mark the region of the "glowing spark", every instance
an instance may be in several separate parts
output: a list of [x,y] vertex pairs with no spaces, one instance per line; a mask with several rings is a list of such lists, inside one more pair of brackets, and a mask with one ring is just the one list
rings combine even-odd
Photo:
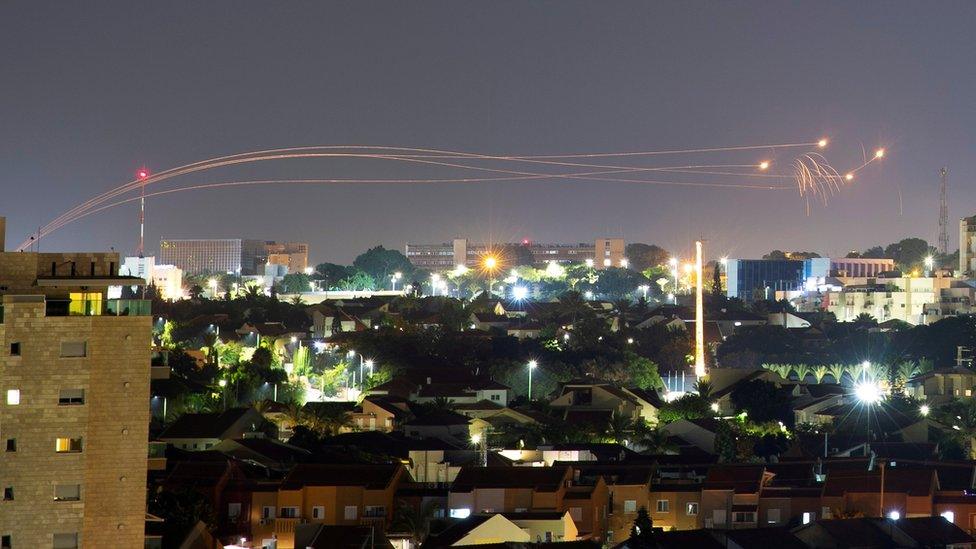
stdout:
[[827,146],[828,142],[827,138],[822,138],[817,142],[817,146],[820,148],[824,148]]
[[883,158],[885,154],[885,150],[882,148],[883,149],[878,149],[875,153],[875,158],[879,158],[877,159]]
[[766,170],[768,169],[770,165],[769,161],[762,161],[759,165],[759,169],[762,170]]

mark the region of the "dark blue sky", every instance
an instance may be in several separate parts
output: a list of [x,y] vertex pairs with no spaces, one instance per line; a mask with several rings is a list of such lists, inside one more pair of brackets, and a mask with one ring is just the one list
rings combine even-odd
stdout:
[[[211,157],[262,148],[324,144],[363,144],[431,147],[504,154],[537,154],[723,146],[833,139],[828,157],[841,171],[857,163],[862,149],[887,148],[885,163],[865,170],[854,186],[805,217],[803,202],[790,192],[683,188],[586,181],[519,182],[466,185],[253,188],[176,194],[150,201],[147,234],[150,252],[161,237],[253,237],[310,242],[314,260],[350,261],[358,251],[377,243],[400,248],[407,241],[441,241],[455,237],[582,242],[605,234],[687,251],[696,235],[705,235],[713,255],[749,256],[775,248],[841,253],[910,236],[937,238],[938,167],[950,165],[950,226],[976,209],[974,134],[976,122],[976,2],[562,2],[5,2],[0,9],[0,183],[10,245],[77,202],[129,180],[141,163],[158,170]],[[373,162],[305,161],[210,172],[201,182],[260,177],[430,177],[458,175],[449,171]],[[136,208],[127,205],[80,222],[46,239],[44,249],[133,249],[137,240]],[[754,155],[710,156],[706,163],[757,161],[772,154],[758,150]],[[791,153],[780,150],[774,159],[788,162]]]

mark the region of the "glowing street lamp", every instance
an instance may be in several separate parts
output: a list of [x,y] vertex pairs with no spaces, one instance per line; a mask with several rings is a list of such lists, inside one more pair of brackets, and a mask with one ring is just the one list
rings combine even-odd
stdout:
[[396,287],[397,281],[401,279],[403,275],[402,274],[401,272],[396,272],[391,276],[392,286],[392,291],[396,291]]
[[591,268],[595,267],[594,266],[594,260],[591,258],[587,258],[585,261],[585,263],[586,267]]
[[826,147],[828,143],[828,139],[824,138],[821,138],[817,143],[818,147],[820,148],[824,148]]
[[538,366],[537,360],[530,360],[528,363],[528,399],[531,403],[532,397],[532,373],[534,369]]
[[590,300],[592,300],[594,296],[593,292],[589,290],[588,290],[584,292],[584,295],[585,299]]
[[934,260],[933,256],[929,255],[924,258],[924,262],[926,269],[930,275],[931,271],[932,272],[934,264]]
[[215,299],[217,290],[218,284],[218,282],[216,278],[210,278],[208,281],[208,285],[211,289],[211,299]]
[[762,161],[758,166],[759,170],[760,170],[764,171],[768,169],[770,165],[770,161]]
[[855,396],[859,403],[870,406],[879,403],[883,398],[883,392],[881,388],[876,382],[868,381],[862,381],[854,385],[854,390]]
[[919,407],[919,413],[924,417],[928,416],[930,412],[930,408],[928,405],[924,404]]
[[621,268],[626,268],[629,266],[629,262],[628,259],[624,258],[622,259],[621,259],[619,264]]
[[524,301],[528,296],[528,288],[524,286],[513,286],[512,291],[512,296],[515,301]]
[[885,154],[885,150],[883,148],[879,149],[875,152],[875,158],[879,158],[877,159],[883,158]]
[[648,293],[650,286],[645,284],[643,285],[638,286],[638,290],[642,292],[643,299],[646,300],[647,298]]

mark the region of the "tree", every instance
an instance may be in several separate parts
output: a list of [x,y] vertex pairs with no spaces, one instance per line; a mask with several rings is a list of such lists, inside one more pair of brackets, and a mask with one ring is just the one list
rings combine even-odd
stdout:
[[645,284],[650,284],[649,280],[638,272],[623,268],[613,267],[609,267],[601,270],[598,274],[596,282],[593,285],[593,291],[597,294],[610,299],[619,299],[628,298],[633,299],[639,286]]
[[510,266],[516,267],[523,266],[532,266],[534,263],[534,257],[531,250],[527,244],[520,244],[516,245],[507,246],[506,249],[502,250],[502,254],[506,259]]
[[646,508],[642,505],[638,510],[638,514],[634,521],[631,531],[628,545],[633,547],[642,549],[655,547],[653,532],[653,522]]
[[783,421],[790,424],[792,419],[791,406],[792,399],[788,392],[779,388],[773,383],[761,380],[754,380],[739,385],[730,393],[730,400],[737,411],[743,411],[747,412],[749,419],[755,422]]
[[353,267],[365,273],[382,286],[386,284],[394,273],[401,272],[407,280],[414,269],[409,260],[400,252],[396,250],[388,250],[381,246],[376,246],[357,256],[353,263]]
[[397,532],[406,532],[410,534],[415,546],[420,547],[427,537],[430,531],[430,526],[437,508],[437,504],[435,500],[430,500],[422,504],[419,508],[402,501],[400,502],[393,520],[393,526]]
[[352,274],[350,268],[345,266],[332,263],[321,263],[315,267],[314,277],[326,281],[325,285],[326,289],[334,285],[339,281],[346,278]]
[[298,293],[307,292],[311,289],[310,282],[310,277],[303,273],[289,273],[284,276],[281,283],[285,293]]
[[179,546],[185,533],[199,522],[203,522],[210,531],[216,527],[217,520],[211,503],[200,492],[188,487],[181,487],[175,490],[162,490],[152,496],[148,503],[148,511],[165,520],[164,546]]
[[924,259],[930,252],[930,248],[928,244],[925,240],[918,238],[907,238],[895,243],[893,243],[887,246],[884,251],[884,256],[893,259],[898,266],[904,271],[908,271],[922,263]]
[[762,256],[762,260],[783,260],[787,259],[786,254],[782,251],[777,249],[770,252]]
[[864,258],[868,258],[877,259],[886,257],[884,248],[880,246],[874,246],[867,249],[860,254],[860,257]]
[[629,268],[640,272],[666,263],[670,257],[670,253],[666,250],[656,245],[652,245],[641,243],[631,243],[626,245],[625,250],[625,255],[628,260]]
[[664,384],[659,372],[657,364],[650,359],[628,352],[624,358],[627,370],[632,384],[642,389],[655,389],[663,388]]
[[337,283],[337,288],[344,290],[375,290],[377,285],[375,278],[363,271],[356,271],[356,272]]

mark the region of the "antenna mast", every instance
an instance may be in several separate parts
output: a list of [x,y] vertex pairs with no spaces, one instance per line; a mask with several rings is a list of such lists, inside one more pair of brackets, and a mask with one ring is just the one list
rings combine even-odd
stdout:
[[947,167],[942,167],[939,172],[941,179],[940,200],[939,229],[938,252],[943,255],[948,254],[948,215],[947,192],[947,179],[948,171]]

